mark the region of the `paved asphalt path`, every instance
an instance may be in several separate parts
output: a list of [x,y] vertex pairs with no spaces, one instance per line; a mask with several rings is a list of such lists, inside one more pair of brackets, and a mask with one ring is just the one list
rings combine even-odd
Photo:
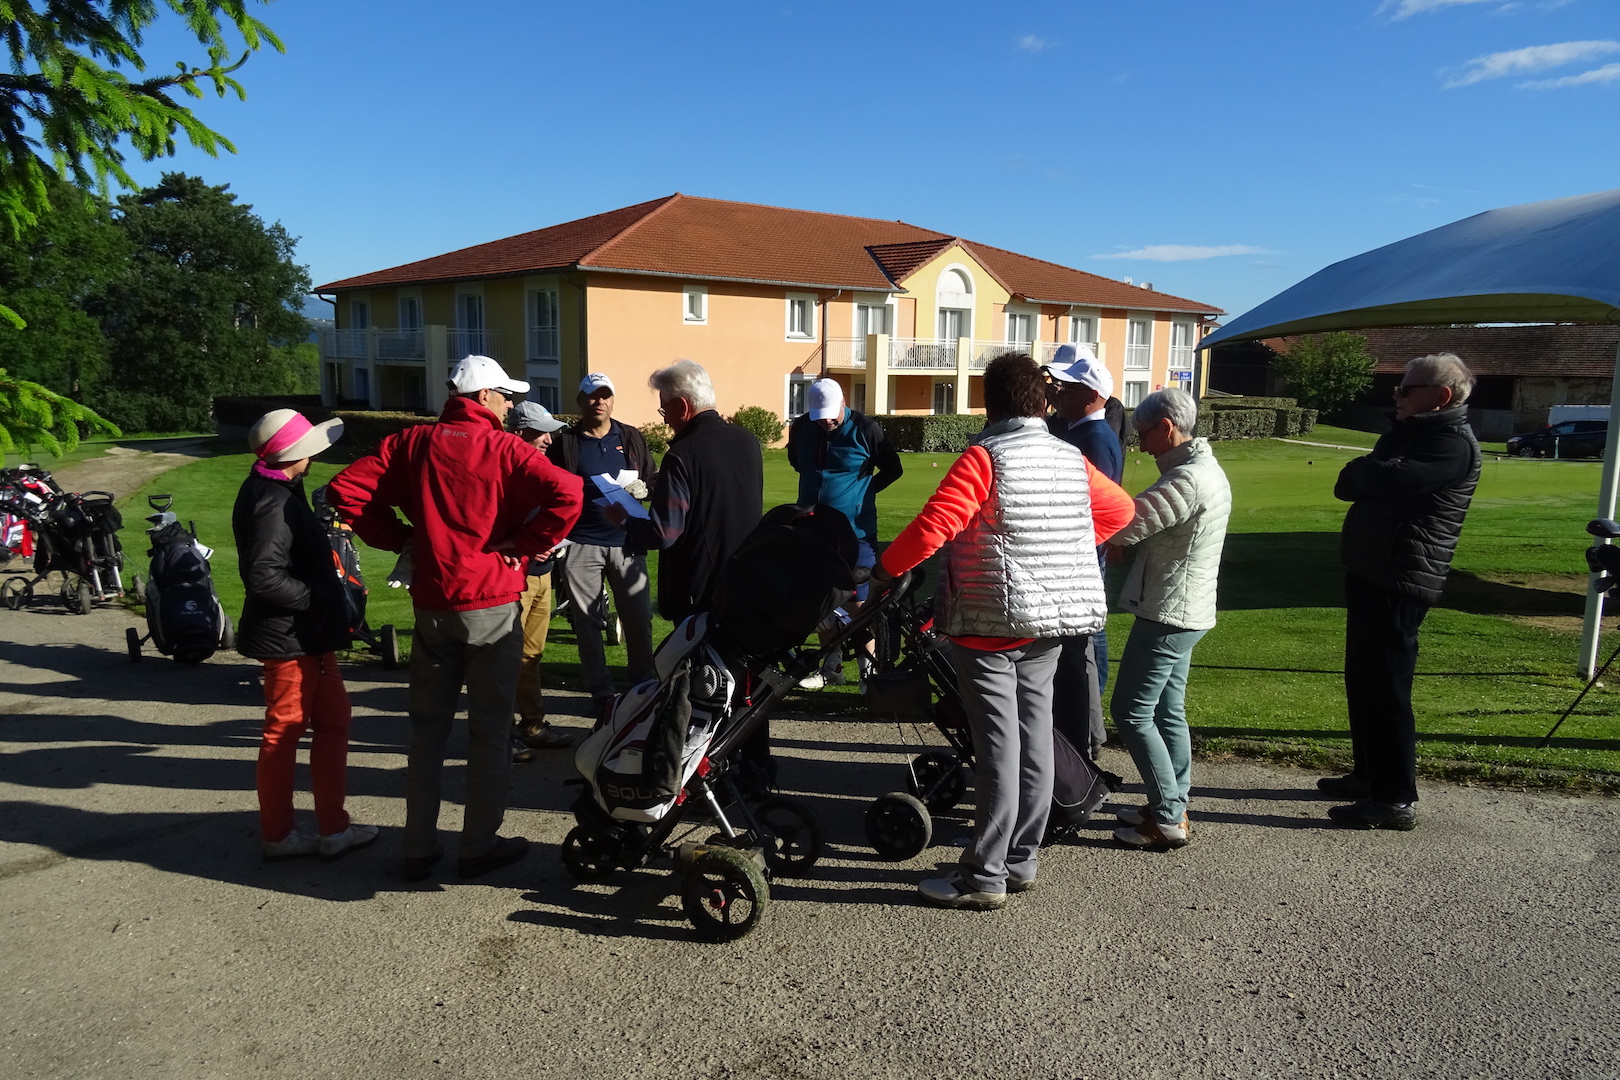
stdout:
[[354,667],[350,804],[358,819],[385,826],[383,840],[336,863],[259,861],[252,776],[260,708],[251,665],[229,656],[186,670],[165,659],[126,660],[121,610],[76,617],[46,603],[0,620],[0,1077],[360,1077],[847,1078],[1620,1077],[1620,933],[1615,924],[1620,806],[1611,801],[1428,785],[1415,834],[1354,833],[1327,829],[1308,775],[1240,762],[1198,763],[1193,847],[1168,855],[1116,851],[1102,824],[1043,856],[1039,887],[997,913],[942,912],[919,905],[914,882],[956,854],[962,821],[939,821],[935,847],[905,866],[876,861],[861,844],[860,816],[870,796],[900,786],[904,748],[894,728],[852,720],[777,722],[784,786],[812,800],[827,818],[831,852],[810,880],[777,882],[767,924],[730,946],[694,942],[663,867],[580,888],[566,877],[556,853],[568,826],[568,753],[516,768],[509,828],[539,842],[526,861],[469,884],[454,879],[453,847],[440,880],[412,886],[399,880],[404,684],[378,668]]

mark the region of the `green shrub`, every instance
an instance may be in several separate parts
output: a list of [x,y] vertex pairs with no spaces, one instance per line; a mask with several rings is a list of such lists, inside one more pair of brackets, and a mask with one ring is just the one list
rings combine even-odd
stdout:
[[1208,415],[1212,422],[1209,437],[1214,440],[1267,438],[1272,437],[1277,425],[1277,409],[1221,409],[1211,411]]
[[781,440],[784,424],[777,414],[761,406],[742,406],[728,421],[751,432],[766,447],[773,446]]
[[1199,401],[1200,409],[1211,410],[1231,408],[1289,408],[1298,407],[1299,403],[1295,398],[1284,397],[1240,396],[1238,397],[1205,397]]
[[1301,409],[1300,434],[1308,434],[1316,425],[1319,414],[1319,410],[1310,408]]
[[666,424],[661,422],[648,422],[640,427],[640,432],[646,441],[649,452],[656,455],[662,455],[667,451],[673,435],[672,429]]
[[876,415],[871,417],[879,423],[892,446],[901,452],[937,452],[960,453],[967,449],[970,438],[984,428],[985,419],[984,415],[939,414],[935,415]]
[[364,452],[372,451],[387,436],[417,425],[437,423],[436,418],[405,412],[339,411],[333,414],[344,421],[344,432],[338,444]]

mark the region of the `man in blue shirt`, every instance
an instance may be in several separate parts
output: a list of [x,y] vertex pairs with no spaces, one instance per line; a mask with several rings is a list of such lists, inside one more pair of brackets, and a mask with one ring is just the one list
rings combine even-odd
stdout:
[[[1087,346],[1062,345],[1046,368],[1048,379],[1048,399],[1055,413],[1047,419],[1051,433],[1075,446],[1097,470],[1118,484],[1123,474],[1123,450],[1116,432],[1106,421],[1107,407],[1113,392],[1113,377]],[[1082,753],[1092,754],[1106,741],[1101,696],[1108,680],[1106,627],[1088,638],[1065,638],[1054,685],[1054,722]],[[1106,560],[1100,546],[1097,551],[1100,567],[1106,575]]]
[[646,498],[658,474],[640,430],[613,420],[615,386],[606,374],[590,373],[580,383],[577,399],[582,417],[575,425],[556,434],[547,452],[553,463],[584,478],[584,508],[568,539],[571,543],[562,560],[561,573],[572,601],[568,616],[578,644],[584,689],[593,697],[593,714],[600,720],[610,713],[615,692],[605,656],[603,632],[607,614],[603,596],[604,579],[611,588],[628,652],[628,677],[630,686],[654,677],[651,620],[651,596],[644,549],[628,544],[624,529],[609,520],[599,499],[605,495],[594,478],[630,470],[638,475],[627,489],[635,498]]
[[[903,474],[902,463],[877,421],[845,406],[841,385],[835,379],[823,378],[810,385],[806,413],[795,419],[790,427],[787,448],[790,465],[799,473],[798,505],[825,504],[845,514],[855,529],[859,550],[857,566],[871,567],[875,562],[877,531],[875,496]],[[841,658],[828,657],[817,683],[815,675],[801,684],[812,689],[829,682],[840,684],[844,679]],[[867,596],[867,587],[862,585],[846,609],[852,613]]]

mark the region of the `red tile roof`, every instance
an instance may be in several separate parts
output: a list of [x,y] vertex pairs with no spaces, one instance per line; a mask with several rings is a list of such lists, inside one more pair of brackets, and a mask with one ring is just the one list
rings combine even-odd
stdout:
[[[1355,332],[1368,339],[1368,351],[1378,359],[1374,369],[1376,374],[1402,374],[1409,359],[1436,353],[1453,352],[1466,363],[1475,376],[1548,376],[1613,378],[1616,366],[1616,349],[1620,342],[1620,327],[1606,325],[1544,324],[1515,326],[1409,327],[1366,329]],[[1263,342],[1275,352],[1285,352],[1292,338],[1275,338]]]
[[688,278],[889,291],[952,243],[960,243],[1013,293],[1050,302],[1217,314],[1217,308],[987,246],[975,245],[908,223],[676,195],[319,286],[317,292],[507,276],[573,267]]

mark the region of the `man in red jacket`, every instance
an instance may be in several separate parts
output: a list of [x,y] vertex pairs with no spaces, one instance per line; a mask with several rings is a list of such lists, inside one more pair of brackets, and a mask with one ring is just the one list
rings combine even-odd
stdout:
[[470,355],[456,364],[448,384],[453,394],[436,424],[418,425],[384,439],[376,451],[345,469],[329,485],[329,502],[370,546],[393,551],[411,550],[415,619],[409,703],[411,725],[406,792],[405,878],[425,879],[440,856],[437,829],[444,753],[463,684],[468,690],[469,745],[459,871],[462,877],[478,876],[522,858],[529,844],[523,837],[501,837],[511,759],[508,740],[523,643],[518,602],[524,588],[522,559],[552,549],[573,527],[582,506],[581,480],[552,465],[543,453],[503,429],[513,396],[527,392],[529,384],[512,378],[492,358]]

